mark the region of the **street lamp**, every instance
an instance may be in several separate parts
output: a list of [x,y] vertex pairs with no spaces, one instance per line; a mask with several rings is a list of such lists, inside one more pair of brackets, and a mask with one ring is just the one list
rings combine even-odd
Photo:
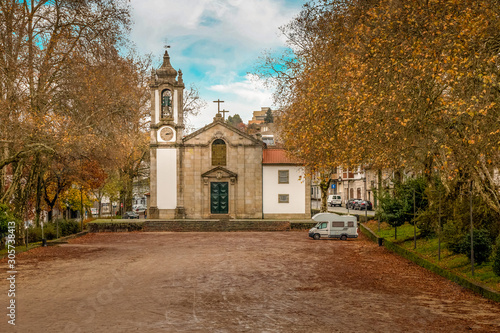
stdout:
[[473,238],[473,220],[472,201],[473,182],[471,179],[470,186],[470,226],[471,246],[471,259],[470,257],[471,263],[471,271],[473,277],[474,275],[474,257]]

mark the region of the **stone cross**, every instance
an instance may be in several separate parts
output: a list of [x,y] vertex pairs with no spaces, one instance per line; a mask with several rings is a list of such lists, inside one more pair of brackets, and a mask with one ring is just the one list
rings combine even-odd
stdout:
[[226,113],[230,112],[226,110],[221,110],[223,111],[219,111],[223,114],[223,120],[225,120],[225,113]]
[[224,103],[224,101],[221,101],[219,98],[217,101],[213,101],[214,103],[218,103],[218,113],[220,113],[221,112],[220,107],[220,103]]

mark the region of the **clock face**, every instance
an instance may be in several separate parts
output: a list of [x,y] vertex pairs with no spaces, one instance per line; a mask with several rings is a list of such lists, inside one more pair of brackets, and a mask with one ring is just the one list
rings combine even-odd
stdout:
[[167,142],[171,141],[173,139],[174,135],[174,131],[169,127],[165,127],[161,129],[160,134],[161,139]]

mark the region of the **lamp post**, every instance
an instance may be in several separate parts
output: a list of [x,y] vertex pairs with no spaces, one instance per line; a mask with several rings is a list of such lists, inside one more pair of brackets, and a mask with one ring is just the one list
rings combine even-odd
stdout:
[[80,189],[80,196],[81,202],[80,213],[81,227],[81,231],[83,231],[83,189],[81,184]]
[[[340,189],[340,185],[342,184],[342,178],[339,174],[338,180],[338,184],[337,193]],[[347,204],[346,205],[347,207]]]
[[416,220],[415,222],[416,214],[416,205],[415,192],[415,188],[413,188],[413,216],[414,234],[414,249],[416,249]]
[[470,257],[471,263],[471,271],[473,277],[474,275],[474,257],[473,238],[473,220],[472,201],[473,182],[471,179],[470,188],[470,227],[471,247],[471,259]]
[[441,193],[439,193],[439,204],[438,229],[438,261],[440,261],[441,257]]

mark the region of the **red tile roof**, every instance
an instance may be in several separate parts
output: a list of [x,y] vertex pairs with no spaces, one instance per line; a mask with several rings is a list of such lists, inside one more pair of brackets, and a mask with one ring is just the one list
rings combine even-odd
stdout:
[[288,155],[286,151],[283,149],[270,148],[266,149],[263,149],[263,164],[276,164],[301,165],[302,163],[296,159]]

